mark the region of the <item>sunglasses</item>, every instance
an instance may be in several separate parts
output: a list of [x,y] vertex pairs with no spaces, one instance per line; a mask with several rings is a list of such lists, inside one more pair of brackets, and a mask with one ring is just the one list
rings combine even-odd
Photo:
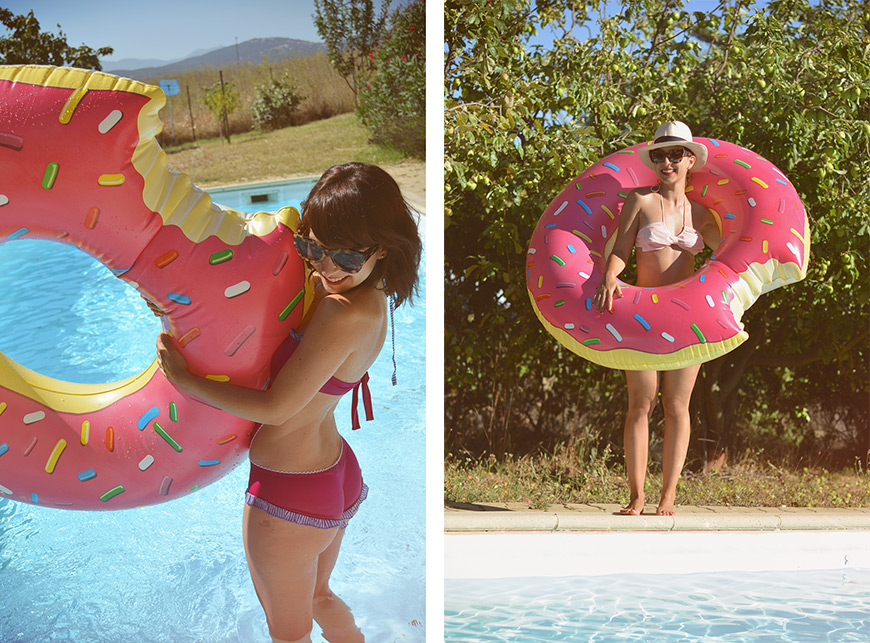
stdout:
[[359,272],[365,263],[377,250],[376,246],[363,251],[351,249],[344,249],[328,250],[314,240],[294,232],[294,244],[299,255],[310,262],[322,262],[327,256],[342,271],[353,274]]
[[684,156],[690,156],[692,153],[684,148],[674,149],[667,151],[661,148],[650,151],[649,158],[654,164],[663,163],[666,158],[672,163],[675,164],[680,163]]

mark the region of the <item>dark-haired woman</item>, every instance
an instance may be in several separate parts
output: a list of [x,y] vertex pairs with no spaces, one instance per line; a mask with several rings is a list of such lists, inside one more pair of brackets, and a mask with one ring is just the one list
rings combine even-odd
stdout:
[[244,515],[244,542],[250,572],[274,641],[308,642],[314,619],[328,641],[347,643],[365,640],[348,606],[330,590],[329,579],[337,559],[346,526],[368,492],[354,454],[337,430],[334,411],[342,394],[354,390],[353,423],[358,428],[356,402],[359,392],[371,420],[367,371],[383,347],[389,318],[388,300],[392,296],[398,306],[415,294],[421,249],[416,223],[394,180],[384,170],[372,165],[352,163],[330,168],[321,177],[305,200],[300,228],[294,236],[297,251],[309,265],[316,295],[306,318],[278,350],[273,361],[274,378],[269,390],[263,391],[216,382],[191,374],[184,359],[166,334],[158,340],[158,365],[175,385],[231,413],[261,423],[250,449],[251,471]]
[[[641,161],[657,173],[657,185],[632,190],[622,207],[616,241],[607,262],[604,276],[593,298],[599,311],[611,310],[614,299],[622,297],[617,280],[629,260],[632,248],[636,248],[637,286],[654,287],[675,283],[694,273],[694,258],[706,245],[715,248],[719,240],[719,229],[712,215],[702,206],[687,199],[686,188],[689,172],[706,164],[707,150],[702,144],[694,142],[689,127],[682,122],[673,121],[658,127],[653,144],[639,150]],[[620,511],[625,515],[640,515],[645,505],[644,488],[648,461],[649,419],[660,389],[665,422],[662,469],[663,485],[656,515],[673,515],[677,483],[687,455],[690,432],[689,403],[700,365],[668,371],[626,371],[628,407],[624,430],[624,445],[630,492],[629,504]]]

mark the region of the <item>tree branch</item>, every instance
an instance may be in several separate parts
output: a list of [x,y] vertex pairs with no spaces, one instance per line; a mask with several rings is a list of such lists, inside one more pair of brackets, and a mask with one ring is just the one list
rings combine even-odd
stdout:
[[722,62],[719,68],[715,73],[714,76],[718,77],[727,65],[728,57],[734,38],[735,32],[739,22],[737,17],[741,8],[742,0],[738,0],[736,4],[734,13],[735,17],[732,22],[732,26],[726,42],[723,48],[724,54]]

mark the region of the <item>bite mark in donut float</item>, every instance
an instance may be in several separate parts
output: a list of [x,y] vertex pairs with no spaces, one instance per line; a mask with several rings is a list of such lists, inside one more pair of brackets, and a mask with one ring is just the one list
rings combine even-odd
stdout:
[[[164,323],[197,374],[258,389],[268,384],[270,359],[291,328],[300,321],[310,293],[306,291],[303,266],[293,246],[292,235],[300,216],[294,208],[252,215],[217,206],[184,175],[168,171],[166,157],[154,138],[163,125],[157,115],[166,100],[160,88],[105,74],[74,69],[34,66],[0,66],[0,240],[41,239],[71,244],[93,256],[165,311]],[[246,454],[254,424],[228,414],[172,387],[153,362],[144,372],[120,382],[92,385],[67,383],[35,373],[0,353],[0,496],[50,507],[99,510],[128,508],[174,499],[209,484],[231,470]]]
[[598,313],[591,300],[602,278],[608,256],[614,244],[622,205],[631,189],[656,184],[657,176],[639,160],[637,153],[646,143],[612,153],[575,178],[550,204],[535,227],[527,257],[527,287],[532,305],[541,323],[560,343],[587,360],[607,367],[624,370],[670,370],[705,362],[731,351],[748,338],[740,318],[762,293],[805,278],[809,254],[810,234],[806,212],[795,189],[782,172],[766,159],[738,145],[712,139],[694,138],[708,149],[708,162],[701,170],[693,171],[686,191],[688,198],[708,208],[721,230],[721,240],[712,257],[694,274],[678,283],[661,287],[643,288],[620,282],[623,298],[615,298],[612,312]]

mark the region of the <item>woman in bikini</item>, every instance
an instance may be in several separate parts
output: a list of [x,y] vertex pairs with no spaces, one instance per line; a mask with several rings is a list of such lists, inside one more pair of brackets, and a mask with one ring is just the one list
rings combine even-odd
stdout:
[[251,470],[243,521],[243,537],[251,577],[267,618],[270,634],[275,642],[309,642],[313,619],[321,626],[324,638],[330,642],[351,643],[365,640],[348,606],[330,590],[329,580],[338,556],[344,530],[367,493],[356,458],[337,430],[334,412],[341,394],[354,390],[353,421],[357,429],[357,393],[361,391],[369,420],[372,416],[366,373],[382,348],[387,330],[390,297],[399,305],[415,294],[421,247],[417,226],[394,180],[380,168],[355,162],[326,170],[305,201],[300,229],[294,238],[297,250],[307,262],[316,287],[314,303],[303,322],[278,350],[273,361],[273,381],[268,390],[262,391],[213,381],[192,374],[170,337],[164,334],[158,339],[158,365],[175,386],[229,412],[262,424],[253,439],[250,451]]
[[[623,297],[616,281],[629,260],[632,248],[636,248],[637,286],[652,287],[675,283],[691,275],[694,270],[694,257],[706,246],[715,247],[719,239],[719,229],[711,214],[702,206],[686,199],[686,187],[689,171],[703,167],[708,152],[702,144],[694,143],[689,127],[680,122],[668,122],[656,131],[654,144],[639,151],[640,159],[657,173],[657,185],[632,190],[622,208],[615,244],[607,262],[604,276],[592,299],[600,312],[611,310],[614,299]],[[625,515],[640,515],[645,506],[644,487],[648,461],[649,419],[660,389],[665,422],[663,453],[663,487],[656,515],[673,515],[677,483],[687,455],[690,432],[689,403],[700,365],[666,371],[626,371],[628,407],[624,430],[625,458],[630,490],[629,504],[620,511]]]

